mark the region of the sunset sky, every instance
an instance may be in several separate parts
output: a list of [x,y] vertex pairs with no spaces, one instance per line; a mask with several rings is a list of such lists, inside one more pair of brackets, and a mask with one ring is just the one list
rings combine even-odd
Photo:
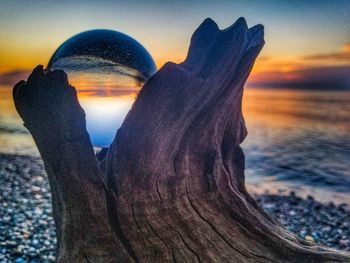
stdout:
[[323,1],[319,0],[301,1],[228,1],[179,1],[67,1],[1,0],[0,8],[0,83],[9,84],[24,77],[38,64],[46,64],[57,47],[71,36],[86,30],[101,28],[113,29],[128,34],[143,44],[153,57],[159,69],[167,61],[181,62],[185,58],[191,35],[196,28],[205,18],[210,17],[216,21],[220,28],[225,28],[241,16],[245,17],[249,26],[259,23],[264,24],[266,45],[257,62],[249,81],[249,85],[312,88],[350,88],[350,1]]

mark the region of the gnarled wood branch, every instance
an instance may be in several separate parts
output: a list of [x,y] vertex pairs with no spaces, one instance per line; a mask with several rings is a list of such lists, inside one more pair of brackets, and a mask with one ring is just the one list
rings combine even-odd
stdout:
[[262,26],[258,25],[249,29],[244,19],[240,18],[229,28],[221,31],[211,19],[206,19],[194,33],[186,60],[182,64],[167,63],[146,83],[102,161],[98,165],[86,130],[84,113],[78,102],[74,88],[69,85],[65,73],[61,71],[45,71],[41,66],[35,69],[27,82],[21,82],[14,87],[14,98],[17,109],[34,138],[44,161],[51,185],[58,238],[58,262],[338,262],[350,260],[350,255],[303,241],[285,230],[280,224],[263,212],[246,191],[244,183],[244,155],[239,145],[247,134],[241,108],[243,87],[257,56],[264,44]]

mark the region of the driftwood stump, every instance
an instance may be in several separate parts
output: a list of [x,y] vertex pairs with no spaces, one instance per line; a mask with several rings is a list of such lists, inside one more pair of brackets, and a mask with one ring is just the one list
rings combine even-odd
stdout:
[[350,262],[349,254],[336,251],[304,241],[287,231],[259,207],[245,189],[244,174],[244,156],[240,144],[247,134],[241,109],[243,87],[257,56],[264,44],[261,24],[248,29],[245,19],[241,18],[228,28],[221,31],[212,19],[206,19],[194,33],[186,60],[182,64],[167,63],[145,84],[133,106],[105,156],[97,160],[86,129],[84,112],[78,102],[75,89],[69,85],[66,74],[62,71],[49,71],[38,65],[26,82],[22,81],[14,87],[14,98],[17,110],[34,138],[45,164],[51,185],[53,208],[58,240],[58,262],[318,262]]

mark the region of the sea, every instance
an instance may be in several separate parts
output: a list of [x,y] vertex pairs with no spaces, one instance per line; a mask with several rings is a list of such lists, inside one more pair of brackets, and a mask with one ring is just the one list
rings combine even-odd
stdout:
[[[248,135],[242,145],[245,155],[246,168],[245,172],[248,191],[255,193],[288,194],[293,191],[302,196],[312,195],[323,202],[346,203],[350,204],[350,91],[319,91],[267,88],[248,88],[244,90],[243,107],[243,113],[248,131]],[[29,132],[23,127],[22,122],[15,109],[12,98],[12,88],[8,86],[0,86],[0,153],[21,155],[40,156]],[[122,122],[135,97],[134,93],[128,96],[105,92],[97,94],[88,94],[80,97],[81,103],[89,116],[89,111],[93,112],[96,105],[104,105],[106,113],[106,118],[88,119],[87,124],[92,131],[94,127],[103,127],[111,130],[107,132],[112,139],[116,129]],[[113,127],[108,126],[112,121],[116,121]]]

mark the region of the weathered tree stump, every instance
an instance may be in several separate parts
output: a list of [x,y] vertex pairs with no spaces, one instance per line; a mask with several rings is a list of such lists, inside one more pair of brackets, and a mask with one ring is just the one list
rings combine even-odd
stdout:
[[303,241],[286,230],[259,207],[245,189],[244,176],[244,155],[239,145],[247,134],[241,108],[243,87],[257,56],[264,44],[262,26],[258,25],[248,29],[246,21],[242,18],[226,29],[220,31],[215,22],[209,19],[205,20],[194,33],[186,60],[182,64],[167,63],[145,84],[104,158],[98,164],[86,129],[84,112],[78,102],[75,89],[69,85],[66,74],[62,71],[47,71],[38,65],[26,82],[22,81],[13,88],[16,107],[26,126],[32,134],[42,156],[50,180],[58,241],[58,262],[318,262],[350,262],[350,255]]

